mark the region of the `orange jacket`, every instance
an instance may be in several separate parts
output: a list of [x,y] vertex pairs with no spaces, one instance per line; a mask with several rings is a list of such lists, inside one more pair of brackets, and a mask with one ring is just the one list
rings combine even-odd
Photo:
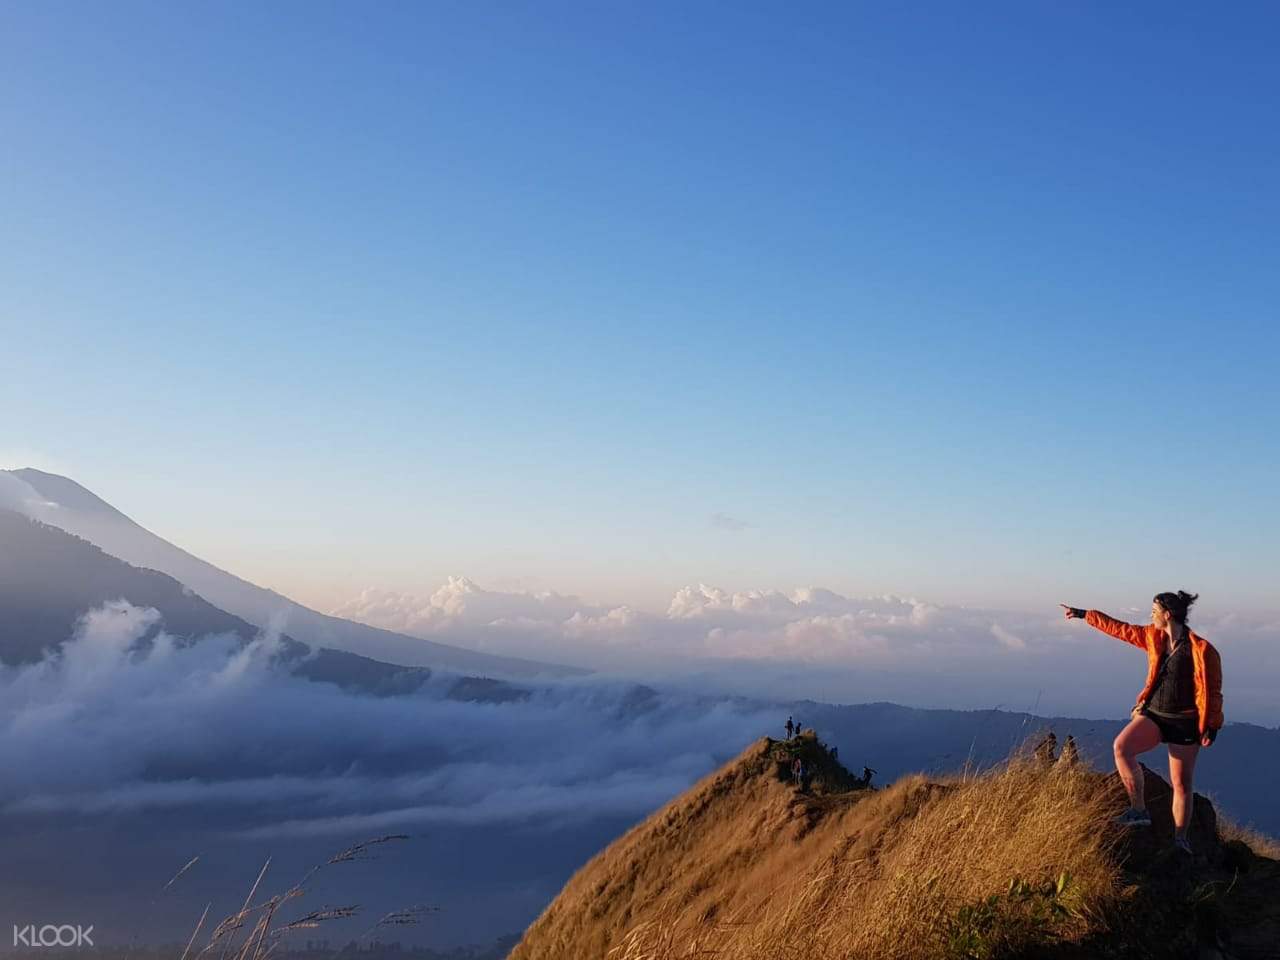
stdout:
[[[1210,729],[1219,730],[1223,725],[1220,655],[1211,644],[1188,629],[1194,668],[1195,697],[1199,720],[1199,730],[1202,736]],[[1148,672],[1145,684],[1137,699],[1137,705],[1144,705],[1152,693],[1161,660],[1165,652],[1168,640],[1164,631],[1152,624],[1136,625],[1119,621],[1097,610],[1088,610],[1085,619],[1088,624],[1145,651],[1148,659]]]

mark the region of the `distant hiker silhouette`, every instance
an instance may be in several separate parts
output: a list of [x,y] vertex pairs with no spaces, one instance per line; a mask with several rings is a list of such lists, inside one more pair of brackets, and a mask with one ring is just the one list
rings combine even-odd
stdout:
[[830,753],[831,758],[834,762],[838,760],[838,746],[832,746]]
[[1055,761],[1057,745],[1056,735],[1051,731],[1038,742],[1034,749],[1034,757],[1041,766],[1047,767],[1052,765]]
[[871,783],[872,778],[876,771],[864,765],[862,780],[863,787],[869,787]]
[[794,730],[794,725],[791,717],[788,717],[785,728],[788,740],[792,739]]
[[801,723],[797,721],[794,728],[794,736],[799,737],[803,730]]
[[792,769],[792,782],[797,784],[802,782],[804,771],[804,765],[802,760],[798,756],[793,760]]
[[1061,604],[1066,619],[1083,619],[1090,625],[1145,652],[1147,659],[1146,681],[1130,714],[1132,718],[1114,741],[1115,764],[1128,794],[1130,806],[1118,820],[1125,825],[1148,825],[1152,822],[1145,806],[1144,777],[1137,757],[1163,743],[1167,745],[1170,779],[1173,790],[1172,812],[1175,825],[1174,844],[1179,851],[1192,853],[1187,837],[1192,810],[1194,765],[1200,748],[1212,746],[1223,724],[1221,659],[1216,649],[1187,626],[1187,613],[1199,595],[1179,591],[1158,593],[1152,600],[1150,624],[1139,625],[1122,622],[1094,609],[1085,610]]
[[1077,745],[1072,735],[1068,735],[1063,745],[1062,751],[1056,762],[1056,767],[1063,768],[1075,766],[1079,761],[1079,757]]

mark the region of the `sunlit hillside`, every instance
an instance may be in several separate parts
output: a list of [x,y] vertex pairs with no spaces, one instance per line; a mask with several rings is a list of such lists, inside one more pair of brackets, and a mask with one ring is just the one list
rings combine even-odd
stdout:
[[[1209,800],[1196,798],[1191,857],[1172,849],[1168,784],[1147,771],[1153,828],[1126,834],[1110,820],[1124,806],[1118,780],[1077,764],[1019,755],[997,769],[945,778],[908,777],[883,789],[864,788],[810,735],[787,743],[764,738],[612,844],[578,872],[522,939],[511,960],[612,957],[618,960],[701,957],[735,960],[858,958],[1181,956],[1275,957],[1280,869],[1265,839],[1223,829]],[[792,765],[797,754],[809,765],[810,783],[793,783]]]

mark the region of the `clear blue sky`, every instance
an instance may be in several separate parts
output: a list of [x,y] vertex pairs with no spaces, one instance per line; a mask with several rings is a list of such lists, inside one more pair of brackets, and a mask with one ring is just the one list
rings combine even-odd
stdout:
[[1280,439],[1276,306],[1280,299],[1280,125],[1276,119],[1280,10],[1269,4],[641,4],[333,3],[109,4],[20,2],[0,10],[0,459],[66,471],[159,533],[239,573],[330,608],[365,585],[426,591],[447,574],[659,607],[677,585],[702,580],[737,589],[814,585],[1026,608],[1056,601],[1145,604],[1153,590],[1186,587],[1226,605],[1269,606],[1274,584]]

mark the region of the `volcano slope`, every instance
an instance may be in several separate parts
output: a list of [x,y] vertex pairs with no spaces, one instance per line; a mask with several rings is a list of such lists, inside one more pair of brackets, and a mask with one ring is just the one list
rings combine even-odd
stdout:
[[[811,733],[787,742],[763,738],[605,849],[583,867],[525,933],[510,960],[628,960],[705,957],[726,960],[826,960],[830,958],[1170,958],[1199,957],[1243,960],[1280,957],[1280,874],[1274,844],[1223,828],[1210,801],[1196,795],[1190,856],[1171,847],[1170,787],[1144,767],[1153,826],[1121,829],[1111,821],[1126,805],[1119,779],[1075,764],[1049,764],[1021,752],[997,769],[939,780],[913,776],[876,790],[850,775]],[[798,755],[813,773],[809,784],[793,784],[790,767]]]

